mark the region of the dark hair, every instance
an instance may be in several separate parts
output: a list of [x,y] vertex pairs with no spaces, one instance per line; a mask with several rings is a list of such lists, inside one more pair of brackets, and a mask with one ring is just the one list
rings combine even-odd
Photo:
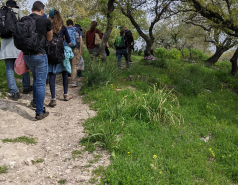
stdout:
[[45,8],[45,5],[40,1],[35,1],[32,8],[32,11],[36,11],[39,12]]
[[123,35],[125,33],[123,29],[121,32],[120,30],[120,35]]
[[92,21],[91,24],[90,31],[93,32],[97,25],[97,22],[96,21]]
[[74,25],[73,21],[70,19],[69,18],[66,22],[67,26]]
[[61,30],[63,25],[63,21],[61,16],[59,12],[60,11],[54,10],[54,16],[53,20],[51,17],[52,27],[53,33],[60,33]]

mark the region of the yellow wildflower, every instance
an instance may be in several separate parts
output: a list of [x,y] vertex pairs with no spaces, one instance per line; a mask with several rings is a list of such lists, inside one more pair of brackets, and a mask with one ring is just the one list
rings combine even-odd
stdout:
[[153,155],[153,158],[156,159],[157,159],[157,155]]

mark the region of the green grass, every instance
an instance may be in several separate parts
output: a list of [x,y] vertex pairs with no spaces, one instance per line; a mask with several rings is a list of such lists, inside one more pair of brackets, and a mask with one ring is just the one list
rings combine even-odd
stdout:
[[44,162],[44,160],[43,159],[39,159],[35,161],[33,160],[31,161],[33,165]]
[[0,166],[0,174],[8,172],[7,171],[7,167],[5,166]]
[[64,184],[68,181],[65,179],[61,179],[63,180],[59,180],[58,183],[60,184]]
[[36,144],[36,139],[35,138],[31,138],[24,136],[23,137],[19,137],[14,139],[2,139],[2,142],[5,143],[9,142],[16,143],[18,142],[23,143],[28,145],[29,144]]
[[[238,128],[238,105],[238,96],[228,88],[223,87],[224,79],[230,79],[225,82],[229,88],[237,77],[231,77],[228,69],[221,65],[218,70],[197,61],[197,64],[173,60],[166,60],[166,67],[157,67],[140,62],[132,69],[119,71],[106,80],[102,80],[100,86],[84,86],[85,102],[90,103],[91,108],[98,111],[97,116],[85,121],[85,129],[89,131],[89,135],[80,142],[91,152],[98,146],[102,146],[112,153],[111,164],[104,172],[101,183],[110,185],[123,184],[208,184],[230,184],[238,183]],[[103,66],[110,74],[116,66],[116,59],[111,56],[111,63]],[[129,80],[131,75],[144,77]],[[208,143],[203,140],[209,137]],[[94,70],[90,69],[91,75]]]
[[75,158],[79,158],[82,153],[81,151],[76,150],[72,152],[72,156],[75,160]]
[[[3,59],[1,62],[0,60],[0,92],[9,92],[8,85],[6,77],[5,63]],[[15,78],[23,79],[22,78],[22,76],[21,75],[17,75],[15,72]],[[20,82],[16,82],[16,83],[19,89],[19,87],[22,87],[22,83]],[[4,94],[2,94],[1,97],[4,97]]]

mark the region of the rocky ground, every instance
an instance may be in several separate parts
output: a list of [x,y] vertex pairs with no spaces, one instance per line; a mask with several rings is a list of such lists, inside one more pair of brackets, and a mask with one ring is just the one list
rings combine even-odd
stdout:
[[[30,108],[29,104],[32,99],[32,93],[25,95],[21,94],[21,99],[17,102],[6,99],[0,99],[0,166],[7,166],[7,172],[0,174],[0,185],[13,185],[17,184],[22,185],[26,184],[33,185],[64,184],[68,185],[83,184],[97,184],[100,177],[94,178],[92,171],[102,166],[106,167],[110,163],[108,154],[104,151],[99,149],[92,153],[88,153],[78,142],[85,136],[83,124],[88,118],[96,115],[96,112],[90,110],[88,105],[83,103],[82,96],[79,96],[80,87],[76,88],[69,88],[69,93],[73,95],[73,99],[67,102],[63,100],[63,92],[62,79],[57,75],[56,89],[57,105],[54,109],[47,106],[51,98],[48,85],[46,88],[46,94],[45,103],[46,109],[51,113],[48,117],[40,121],[34,121],[35,112]],[[9,142],[3,143],[1,139],[13,139],[23,136],[35,139],[36,144],[15,143]]]

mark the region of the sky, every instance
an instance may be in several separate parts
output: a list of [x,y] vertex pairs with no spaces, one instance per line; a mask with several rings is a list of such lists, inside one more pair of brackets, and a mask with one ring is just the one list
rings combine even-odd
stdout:
[[[30,4],[31,8],[33,4],[36,0],[28,0]],[[40,0],[45,4],[47,1],[48,0]]]

